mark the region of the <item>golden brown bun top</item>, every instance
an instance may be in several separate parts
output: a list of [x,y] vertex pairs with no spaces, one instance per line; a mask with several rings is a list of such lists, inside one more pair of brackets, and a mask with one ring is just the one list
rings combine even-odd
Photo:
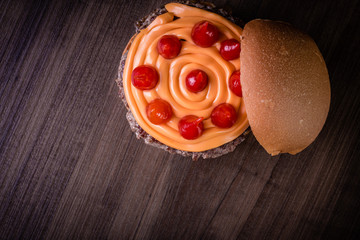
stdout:
[[253,20],[245,25],[243,33],[241,59],[241,80],[244,99],[250,125],[255,137],[268,153],[275,155],[282,153],[288,153],[295,154],[301,151],[313,142],[321,130],[326,120],[330,104],[330,84],[327,69],[323,58],[316,44],[310,37],[286,23],[266,20]]

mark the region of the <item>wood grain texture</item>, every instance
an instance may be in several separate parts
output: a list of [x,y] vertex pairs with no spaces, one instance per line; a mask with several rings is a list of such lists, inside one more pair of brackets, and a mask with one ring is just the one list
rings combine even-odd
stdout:
[[355,0],[339,1],[304,1],[246,0],[213,1],[217,5],[232,9],[234,15],[247,21],[256,18],[267,18],[287,21],[307,32],[314,38],[325,58],[331,79],[332,95],[331,109],[323,131],[311,146],[296,156],[285,155],[269,157],[252,135],[232,153],[217,159],[192,162],[190,158],[183,158],[146,145],[132,134],[125,118],[126,110],[117,95],[117,88],[114,81],[123,48],[134,33],[133,23],[166,1],[43,1],[19,1],[5,0],[0,3],[0,239],[360,239],[360,233],[360,71],[360,33],[360,2]]

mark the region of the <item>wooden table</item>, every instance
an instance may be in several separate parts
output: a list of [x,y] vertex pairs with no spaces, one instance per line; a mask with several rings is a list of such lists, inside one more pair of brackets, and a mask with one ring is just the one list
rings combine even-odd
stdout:
[[331,79],[332,93],[331,109],[323,131],[311,146],[297,156],[285,155],[270,157],[256,141],[252,134],[232,153],[216,159],[193,161],[146,145],[132,134],[125,117],[126,110],[117,94],[117,87],[114,81],[122,52],[128,40],[134,33],[133,23],[167,1],[127,1],[123,0],[105,1],[52,1],[2,0],[0,4],[0,226],[0,239],[199,239],[359,239],[360,213],[360,70],[360,24],[360,2],[355,0],[339,1],[313,1],[309,0],[285,1],[215,1],[216,5],[231,8],[234,14],[246,21],[256,18],[266,18],[284,20],[309,33],[316,41],[325,58]]

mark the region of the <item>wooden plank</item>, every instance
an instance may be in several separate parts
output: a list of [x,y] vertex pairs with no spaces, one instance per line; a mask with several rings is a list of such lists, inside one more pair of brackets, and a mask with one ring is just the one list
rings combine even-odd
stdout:
[[[0,1],[0,134],[0,239],[78,239],[110,238],[115,239],[316,239],[358,239],[360,231],[360,138],[360,96],[359,49],[360,35],[356,31],[360,26],[360,3],[354,0],[341,3],[334,1],[247,1],[226,1],[226,7],[245,20],[261,17],[288,21],[311,35],[315,39],[327,62],[332,85],[332,104],[326,125],[317,140],[303,152],[295,156],[285,155],[269,157],[251,134],[234,152],[217,159],[193,162],[188,158],[170,154],[147,145],[133,135],[125,118],[126,110],[117,95],[117,88],[114,81],[122,51],[134,31],[133,23],[166,1],[149,1],[145,4],[141,1],[48,1]],[[224,5],[224,1],[213,1],[218,6]]]

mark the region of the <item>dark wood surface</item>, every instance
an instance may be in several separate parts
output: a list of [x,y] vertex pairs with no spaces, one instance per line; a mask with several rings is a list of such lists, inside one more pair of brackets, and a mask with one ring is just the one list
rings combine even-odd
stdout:
[[125,108],[118,97],[115,79],[122,51],[134,31],[133,23],[167,1],[60,1],[1,0],[0,8],[0,239],[246,239],[359,239],[360,225],[360,49],[360,4],[357,0],[337,1],[313,1],[309,0],[283,1],[268,0],[214,1],[217,5],[232,9],[234,15],[247,21],[256,18],[267,18],[287,21],[310,34],[316,41],[325,58],[331,79],[332,93],[331,109],[323,131],[311,146],[297,156],[285,155],[269,157],[252,135],[232,153],[217,159],[193,161],[146,145],[132,134],[125,118]]

